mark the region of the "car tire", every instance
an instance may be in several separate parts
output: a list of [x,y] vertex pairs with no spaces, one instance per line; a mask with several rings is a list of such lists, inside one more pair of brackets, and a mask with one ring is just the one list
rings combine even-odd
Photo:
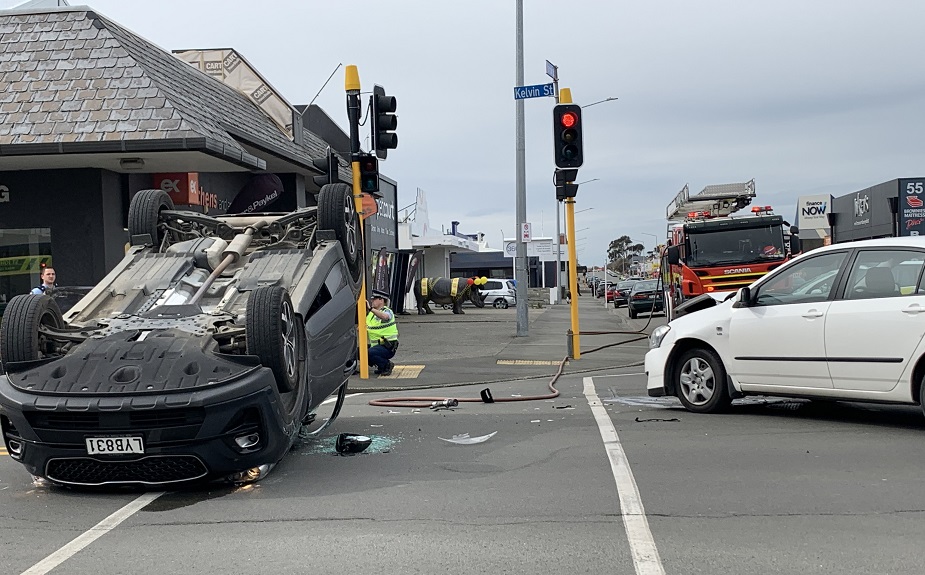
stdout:
[[352,187],[343,183],[323,185],[318,197],[318,224],[320,229],[333,231],[343,250],[346,262],[354,282],[359,282],[363,273],[363,253],[361,227],[359,216],[356,210]]
[[130,241],[133,236],[145,234],[150,236],[154,246],[159,249],[167,232],[160,228],[160,212],[164,210],[174,210],[174,204],[168,193],[158,189],[139,190],[131,199],[128,214],[128,231]]
[[507,309],[509,306],[505,298],[497,298],[493,303],[493,307],[497,309]]
[[629,318],[634,319],[638,318],[638,312],[637,312],[630,306],[628,306],[628,310]]
[[246,309],[246,344],[248,354],[257,356],[262,364],[273,372],[279,393],[288,393],[297,389],[302,379],[302,366],[305,355],[304,348],[305,336],[301,320],[296,314],[288,293],[280,286],[260,286],[251,292]]
[[6,307],[0,329],[0,357],[4,366],[10,363],[32,361],[52,356],[55,352],[53,344],[40,335],[39,330],[42,325],[61,329],[64,325],[62,315],[55,301],[48,295],[26,294],[13,297]]
[[683,352],[673,364],[673,368],[671,372],[676,395],[686,409],[696,413],[714,413],[724,411],[731,402],[726,385],[726,372],[721,360],[715,352],[708,348],[696,347]]

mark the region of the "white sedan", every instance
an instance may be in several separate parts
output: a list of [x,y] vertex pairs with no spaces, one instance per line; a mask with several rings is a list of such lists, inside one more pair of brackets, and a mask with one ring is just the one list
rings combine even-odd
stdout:
[[645,360],[648,394],[677,396],[687,410],[704,413],[721,411],[735,398],[751,394],[920,405],[925,381],[925,288],[922,275],[925,258],[925,237],[907,237],[860,241],[823,247],[798,257],[716,305],[684,315],[653,331]]

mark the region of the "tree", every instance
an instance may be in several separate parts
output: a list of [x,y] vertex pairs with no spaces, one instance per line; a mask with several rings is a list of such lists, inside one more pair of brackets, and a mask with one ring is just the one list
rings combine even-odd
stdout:
[[628,268],[628,259],[634,255],[638,255],[646,249],[641,243],[634,243],[633,239],[626,235],[620,237],[611,241],[608,247],[608,259],[609,263],[608,267],[614,271]]

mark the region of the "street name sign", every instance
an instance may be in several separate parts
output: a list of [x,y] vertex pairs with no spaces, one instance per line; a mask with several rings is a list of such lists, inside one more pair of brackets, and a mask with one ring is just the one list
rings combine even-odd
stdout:
[[554,83],[549,83],[547,84],[539,84],[537,85],[514,87],[514,100],[541,97],[550,97],[555,96]]

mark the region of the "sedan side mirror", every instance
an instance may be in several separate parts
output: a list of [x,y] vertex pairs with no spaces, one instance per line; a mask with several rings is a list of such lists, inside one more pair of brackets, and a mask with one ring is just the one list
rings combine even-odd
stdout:
[[751,292],[749,287],[743,287],[739,289],[739,290],[734,307],[748,307],[752,305]]

